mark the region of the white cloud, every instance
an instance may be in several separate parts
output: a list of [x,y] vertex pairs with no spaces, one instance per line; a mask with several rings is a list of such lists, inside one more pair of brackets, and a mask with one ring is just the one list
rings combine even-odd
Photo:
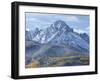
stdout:
[[66,19],[66,21],[74,22],[78,22],[81,21],[77,18],[79,17],[74,16],[67,16]]
[[37,18],[30,17],[25,20],[29,21],[37,21]]
[[83,30],[79,29],[74,29],[75,32],[80,33],[87,33],[88,35],[88,31]]

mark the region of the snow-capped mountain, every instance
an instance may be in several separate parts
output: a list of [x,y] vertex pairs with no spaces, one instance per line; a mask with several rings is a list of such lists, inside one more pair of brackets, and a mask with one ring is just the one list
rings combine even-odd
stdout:
[[28,41],[33,39],[36,35],[40,33],[40,32],[39,28],[34,29],[36,30],[27,30],[26,28],[25,35],[25,39]]
[[89,43],[89,36],[85,33],[81,33],[80,35],[85,41]]
[[30,40],[32,39],[32,36],[30,31],[29,30],[25,30],[25,40],[29,41]]
[[72,48],[77,48],[79,50],[83,50],[83,49],[87,51],[89,51],[89,39],[87,34],[80,34],[76,32],[72,31],[74,30],[68,26],[64,21],[60,20],[59,20],[57,21],[56,21],[48,27],[45,29],[41,30],[37,28],[33,31],[27,31],[25,32],[25,36],[26,40],[29,40],[37,42],[43,44],[60,45],[59,46],[61,45],[62,46],[68,46]]

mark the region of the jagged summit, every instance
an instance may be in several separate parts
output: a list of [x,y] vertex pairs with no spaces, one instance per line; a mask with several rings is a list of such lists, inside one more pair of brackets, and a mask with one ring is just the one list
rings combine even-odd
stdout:
[[51,26],[52,27],[56,29],[56,30],[60,30],[61,32],[61,30],[66,31],[72,31],[72,29],[65,23],[66,22],[62,20],[58,20],[54,22]]
[[58,20],[54,22],[54,26],[58,28],[58,29],[63,26],[65,26],[69,28],[69,27],[65,22],[61,20]]

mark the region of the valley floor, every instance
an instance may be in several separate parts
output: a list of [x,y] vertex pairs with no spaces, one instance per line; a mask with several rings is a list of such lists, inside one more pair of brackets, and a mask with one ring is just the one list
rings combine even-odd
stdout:
[[28,64],[25,65],[25,68],[33,68],[46,67],[55,67],[68,66],[76,66],[85,65],[89,65],[89,56],[87,55],[80,55],[76,56],[68,55],[69,56],[55,57],[46,57],[47,59],[46,60],[43,58],[44,61],[43,62],[36,60],[32,60],[32,62]]

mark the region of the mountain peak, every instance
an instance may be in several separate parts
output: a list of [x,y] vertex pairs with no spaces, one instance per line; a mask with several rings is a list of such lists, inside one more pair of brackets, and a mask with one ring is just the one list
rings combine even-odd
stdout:
[[53,26],[56,30],[60,30],[61,32],[61,30],[68,31],[73,31],[73,29],[68,26],[65,21],[61,20],[58,20],[54,22]]
[[85,41],[89,43],[89,38],[88,34],[84,33],[80,33],[80,35]]

